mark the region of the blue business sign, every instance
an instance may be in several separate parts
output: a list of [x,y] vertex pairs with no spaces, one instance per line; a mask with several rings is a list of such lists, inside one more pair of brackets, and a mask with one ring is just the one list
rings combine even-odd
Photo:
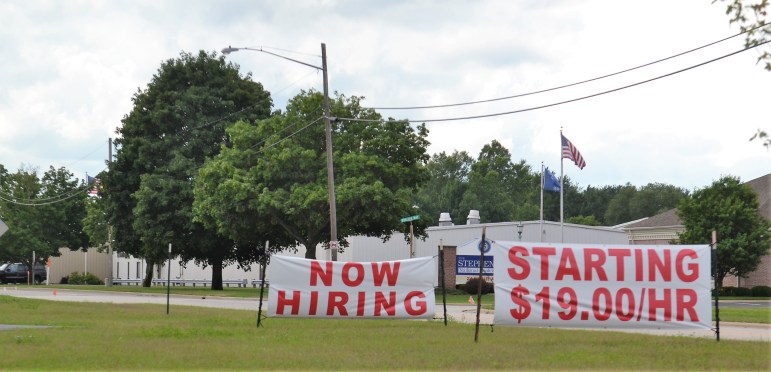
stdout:
[[[456,275],[461,275],[468,276],[479,275],[479,271],[480,257],[473,255],[458,255],[456,258]],[[484,261],[483,276],[493,276],[493,256],[485,256]]]
[[491,243],[489,240],[485,240],[484,243],[484,245],[481,239],[477,247],[480,252],[484,251],[485,254],[488,254],[490,252],[491,248]]

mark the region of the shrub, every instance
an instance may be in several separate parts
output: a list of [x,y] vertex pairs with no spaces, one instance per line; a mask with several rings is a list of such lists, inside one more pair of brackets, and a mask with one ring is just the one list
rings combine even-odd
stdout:
[[69,275],[68,280],[68,284],[70,284],[79,285],[84,284],[84,280],[83,275],[77,272],[73,272]]
[[734,289],[734,296],[752,296],[751,288],[739,287]]
[[751,293],[753,297],[771,297],[771,287],[769,286],[764,286],[760,285],[762,286],[756,286],[751,288]]
[[69,275],[68,284],[82,285],[86,284],[87,285],[101,285],[105,283],[92,273],[87,273],[83,274],[76,272],[74,272]]
[[[467,281],[464,287],[465,292],[473,295],[478,293],[479,279],[477,278],[472,278]],[[483,280],[482,290],[482,294],[494,293],[494,284]]]
[[721,297],[728,296],[735,296],[735,293],[736,287],[728,286],[724,286],[726,287],[721,287],[719,290],[719,294]]

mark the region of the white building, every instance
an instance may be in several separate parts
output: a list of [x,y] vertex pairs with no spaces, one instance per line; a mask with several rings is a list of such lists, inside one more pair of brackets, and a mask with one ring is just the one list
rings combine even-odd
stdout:
[[[482,226],[486,226],[486,238],[490,240],[560,243],[629,244],[628,236],[623,230],[614,228],[579,225],[547,221],[528,221],[479,224],[479,211],[472,210],[466,225],[451,225],[448,214],[443,214],[439,223],[445,225],[429,227],[426,240],[414,239],[414,257],[437,256],[440,242],[446,246],[460,246],[472,239],[481,238]],[[351,245],[338,254],[338,261],[351,262],[386,261],[410,258],[410,245],[403,232],[395,232],[388,241],[384,242],[380,238],[359,236],[349,237],[347,242]],[[114,258],[114,277],[120,279],[143,279],[145,264],[143,260],[130,257],[122,257],[116,254]],[[172,260],[171,279],[190,280],[211,280],[211,267],[203,268],[196,265],[192,261],[183,266],[178,260]],[[248,271],[239,268],[236,264],[223,268],[223,281],[241,281],[246,280],[250,283],[260,278],[259,265],[252,265]],[[167,268],[165,264],[156,268],[154,278],[167,279]],[[319,245],[316,254],[317,259],[330,260],[330,252]],[[302,246],[297,252],[283,252],[279,255],[304,257],[305,250]],[[270,264],[266,272],[266,279],[270,280]]]

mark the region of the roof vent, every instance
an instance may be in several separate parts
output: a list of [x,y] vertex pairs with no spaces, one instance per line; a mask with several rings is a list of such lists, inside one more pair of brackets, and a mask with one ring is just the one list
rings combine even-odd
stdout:
[[453,223],[450,216],[450,213],[444,212],[440,213],[439,222],[439,226],[453,226]]
[[467,225],[479,224],[480,222],[480,218],[479,211],[477,210],[470,210],[469,214],[467,217]]

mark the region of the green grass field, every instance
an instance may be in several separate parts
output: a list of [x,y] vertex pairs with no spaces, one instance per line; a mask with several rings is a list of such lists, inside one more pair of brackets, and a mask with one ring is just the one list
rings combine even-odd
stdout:
[[[176,295],[211,296],[219,296],[249,298],[259,298],[259,288],[226,288],[222,291],[213,291],[207,287],[191,287],[172,287],[170,292]],[[722,307],[720,311],[721,321],[732,322],[760,323],[771,324],[771,309],[766,308],[750,309],[743,309]],[[110,288],[103,286],[87,286],[53,285],[44,288],[53,289],[65,289],[111,291],[143,293],[166,294],[166,288],[161,286],[146,288],[139,286],[114,286]],[[470,295],[457,291],[452,291],[447,297],[447,304],[469,304],[468,299]],[[494,298],[493,294],[483,295],[482,304],[484,309],[494,310]],[[436,295],[437,310],[441,307],[442,299],[441,293]],[[733,297],[721,298],[721,301],[730,301],[735,299]],[[742,300],[755,300],[759,298],[749,298],[738,298]],[[266,287],[264,294],[267,300],[268,291]],[[478,300],[475,294],[472,299]],[[768,300],[768,298],[760,298],[762,300]],[[35,286],[36,289],[42,286]]]
[[137,305],[40,301],[0,295],[0,311],[2,324],[46,325],[54,327],[45,329],[17,329],[0,331],[1,370],[114,370],[241,370],[245,369],[296,370],[577,370],[770,370],[769,343],[742,341],[653,336],[599,331],[489,327],[481,328],[479,343],[474,343],[474,325],[451,323],[446,327],[439,321],[265,319],[261,328],[256,328],[256,312],[177,306],[167,316],[163,305]]

